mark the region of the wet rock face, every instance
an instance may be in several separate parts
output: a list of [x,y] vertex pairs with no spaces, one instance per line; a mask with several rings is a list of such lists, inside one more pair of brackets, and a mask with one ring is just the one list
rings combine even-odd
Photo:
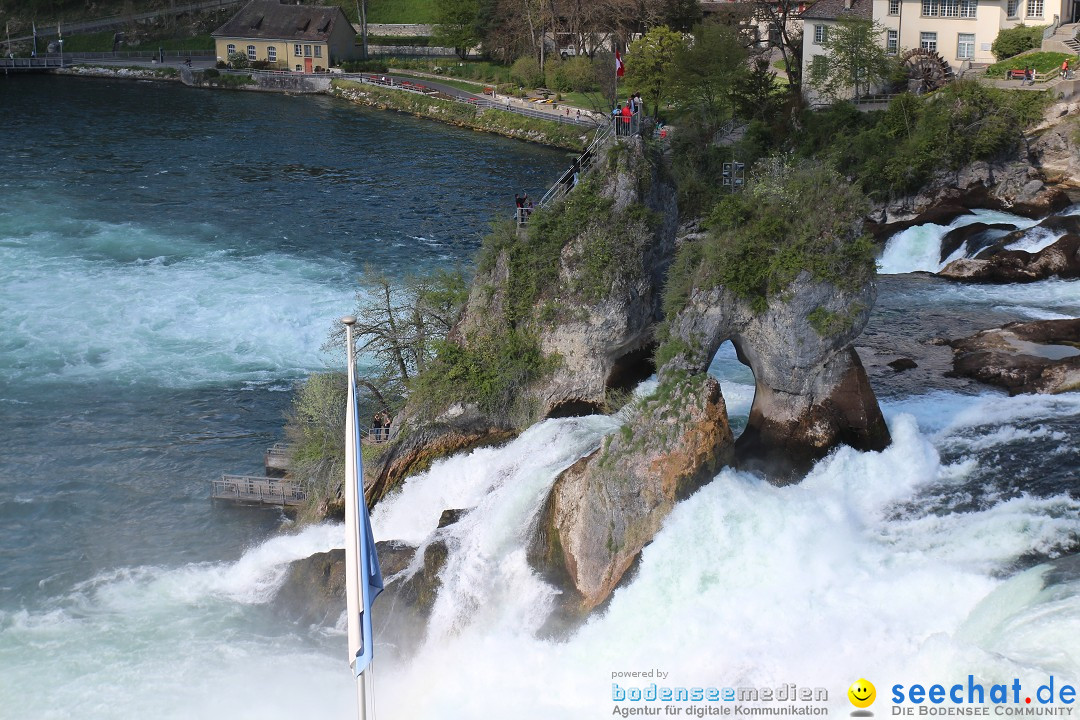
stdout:
[[545,504],[529,552],[530,563],[552,582],[563,589],[559,619],[570,623],[605,601],[678,501],[706,482],[731,458],[732,435],[719,385],[711,376],[664,377],[656,394],[642,402],[625,428],[609,437],[600,449],[571,466],[559,476]]
[[494,420],[481,413],[473,406],[457,406],[451,408],[437,418],[424,420],[413,416],[410,407],[395,419],[391,440],[381,456],[368,464],[368,477],[373,478],[366,486],[366,494],[372,504],[382,498],[406,476],[427,470],[433,460],[469,449],[500,443],[514,436],[516,432],[508,426],[495,424]]
[[[418,648],[425,636],[429,619],[441,586],[440,574],[449,557],[449,546],[438,530],[456,523],[468,510],[444,510],[434,536],[423,547],[422,555],[418,558],[419,548],[397,541],[382,541],[375,543],[384,580],[384,589],[373,605],[373,630],[381,651],[396,657],[406,657]],[[334,626],[346,609],[345,558],[344,549],[335,549],[293,562],[289,568],[286,579],[274,599],[274,607],[287,618],[300,624]]]
[[[871,282],[852,292],[824,283],[814,283],[804,271],[782,295],[783,301],[772,302],[764,312],[754,312],[749,303],[722,287],[692,293],[689,305],[671,322],[671,333],[691,348],[671,361],[670,366],[694,373],[704,372],[722,343],[731,340],[742,361],[753,370],[756,384],[755,397],[747,427],[736,444],[737,465],[762,472],[779,484],[795,481],[817,460],[838,444],[847,444],[861,450],[881,450],[891,442],[888,430],[859,358],[850,345],[864,329],[876,296],[876,286]],[[815,327],[814,316],[833,319],[824,327]]]
[[948,171],[939,173],[916,194],[892,199],[877,206],[871,216],[882,232],[892,232],[938,206],[973,208],[983,207],[999,209],[1030,217],[1044,216],[1066,207],[1069,202],[1063,190],[1047,183],[1039,167],[1026,159],[1000,163],[975,162],[955,172]]
[[1032,282],[1052,277],[1067,279],[1080,277],[1080,235],[1071,234],[1063,237],[1048,247],[1036,253],[1031,253],[1021,250],[1004,250],[990,255],[955,260],[938,273],[941,277],[968,282],[994,283]]
[[1008,324],[1001,328],[982,331],[970,337],[954,340],[949,343],[954,350],[953,374],[971,378],[1007,389],[1011,395],[1026,393],[1054,394],[1069,391],[1080,390],[1080,319],[1070,319]]
[[[678,213],[673,181],[668,177],[662,160],[639,140],[626,140],[609,147],[589,175],[599,197],[611,205],[611,218],[650,217],[615,228],[597,227],[588,216],[580,230],[564,244],[558,259],[558,275],[553,287],[546,287],[525,317],[509,320],[515,281],[508,252],[503,249],[486,272],[475,276],[464,312],[448,339],[466,348],[473,344],[482,349],[493,328],[515,326],[534,334],[545,357],[559,359],[547,374],[516,389],[522,406],[531,408],[530,417],[494,417],[463,401],[434,416],[408,405],[395,420],[387,453],[369,465],[374,478],[368,496],[376,501],[408,475],[424,469],[433,459],[476,446],[504,441],[539,419],[592,414],[605,410],[610,391],[626,391],[653,374],[654,328],[661,318],[662,291],[667,269],[674,255]],[[614,243],[623,250],[632,246],[631,259],[622,266],[605,259],[607,252],[616,252],[599,236],[606,232],[614,235]],[[589,274],[599,267],[613,276],[601,289]],[[535,241],[519,233],[518,244]]]

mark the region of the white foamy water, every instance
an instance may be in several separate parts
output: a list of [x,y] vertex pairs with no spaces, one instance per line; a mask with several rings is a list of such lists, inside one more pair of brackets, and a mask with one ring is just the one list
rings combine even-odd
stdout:
[[976,223],[996,224],[1007,223],[1022,229],[1034,226],[1037,221],[994,210],[976,209],[970,214],[960,216],[947,225],[929,223],[913,226],[890,237],[878,262],[878,272],[884,274],[896,274],[920,271],[937,272],[954,259],[965,256],[965,249],[963,245],[943,262],[940,257],[942,239],[950,231]]
[[331,320],[354,303],[348,267],[333,260],[309,259],[273,252],[250,256],[233,249],[216,249],[203,239],[163,235],[131,223],[83,222],[77,232],[69,227],[21,236],[14,227],[10,241],[0,243],[0,326],[6,328],[0,341],[0,369],[9,382],[92,381],[150,382],[168,387],[189,387],[222,380],[263,382],[321,367],[319,351]]
[[[425,543],[444,508],[470,509],[460,521],[440,531],[451,549],[426,641],[416,656],[397,665],[376,662],[379,718],[579,718],[610,714],[611,671],[662,668],[673,685],[776,685],[786,682],[829,688],[836,709],[853,677],[865,676],[878,683],[951,680],[972,673],[987,683],[1019,677],[1023,683],[1044,683],[1046,673],[1080,679],[1077,587],[1041,589],[1040,568],[1006,581],[999,574],[1026,553],[1058,553],[1080,539],[1080,502],[1065,495],[1039,498],[1020,495],[975,511],[940,514],[919,509],[938,493],[958,487],[979,467],[980,450],[1013,441],[1021,431],[1039,435],[1042,419],[1080,415],[1077,396],[1005,398],[935,395],[886,406],[894,443],[881,454],[841,448],[819,464],[802,484],[781,489],[730,468],[676,508],[644,553],[637,576],[615,594],[609,607],[564,642],[536,638],[555,592],[532,572],[524,556],[530,525],[557,473],[600,443],[620,422],[603,416],[544,421],[502,448],[486,448],[440,461],[381,504],[372,516],[376,538]],[[267,606],[290,560],[342,545],[340,525],[323,525],[252,547],[237,562],[114,571],[83,583],[45,609],[0,616],[0,707],[19,709],[4,718],[129,718],[134,716],[224,718],[350,717],[353,699],[343,633],[296,626],[274,615]],[[967,442],[971,456],[955,465],[942,464],[937,447]],[[972,443],[971,428],[1010,428],[985,434]]]

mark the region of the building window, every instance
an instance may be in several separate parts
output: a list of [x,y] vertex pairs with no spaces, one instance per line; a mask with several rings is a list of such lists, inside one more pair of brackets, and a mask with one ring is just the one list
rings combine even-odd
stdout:
[[941,16],[946,17],[959,17],[959,0],[941,0]]
[[889,0],[888,9],[888,15],[900,15],[900,6],[901,8],[900,0]]
[[814,25],[814,44],[821,44],[827,40],[827,26],[823,25]]
[[887,41],[886,46],[887,54],[894,55],[898,53],[898,46],[899,42],[898,37],[898,30],[893,30],[887,30]]
[[958,44],[957,59],[973,59],[974,55],[975,39],[975,34],[961,33],[958,36]]
[[299,72],[303,70],[302,69],[301,65],[297,64],[296,66],[295,64],[295,71]]
[[1019,0],[1008,0],[1007,5],[1007,18],[1015,18],[1018,16],[1018,12]]
[[322,47],[321,45],[317,45],[315,46],[314,47],[314,57],[319,58],[323,57],[322,56]]
[[937,0],[923,0],[922,5],[922,16],[934,16],[938,15],[938,5]]
[[935,52],[937,51],[937,32],[920,32],[920,47],[924,50]]
[[294,56],[299,58],[302,54],[302,48],[301,44],[297,43],[298,44],[294,44]]
[[247,45],[247,54],[248,60],[253,61],[257,60],[256,49],[254,45]]
[[312,57],[312,46],[310,45],[305,44],[304,47],[304,56],[307,57]]
[[267,50],[267,58],[269,62],[277,63],[277,58],[276,47],[270,46]]
[[1032,18],[1039,18],[1043,17],[1043,0],[1027,0],[1027,17]]
[[977,0],[960,0],[960,17],[971,18],[975,18],[977,15],[978,4]]
[[823,55],[813,55],[810,69],[811,79],[817,82],[823,81],[826,77],[828,73],[827,57]]
[[226,55],[228,56],[231,55],[236,52],[236,45],[234,44],[228,44],[227,47],[227,51]]

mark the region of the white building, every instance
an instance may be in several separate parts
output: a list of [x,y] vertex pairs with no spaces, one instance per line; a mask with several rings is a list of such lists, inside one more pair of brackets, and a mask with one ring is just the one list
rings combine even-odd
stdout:
[[811,80],[824,71],[825,51],[823,44],[827,39],[831,30],[840,20],[851,18],[865,20],[873,19],[874,0],[819,0],[801,14],[803,27],[802,80],[803,95],[813,104],[822,100],[813,89]]
[[887,49],[894,53],[920,48],[936,52],[956,70],[966,60],[976,63],[993,63],[992,44],[1001,30],[1019,25],[1049,25],[1057,21],[1064,23],[1080,21],[1080,0],[873,0],[873,19],[887,29],[884,39]]

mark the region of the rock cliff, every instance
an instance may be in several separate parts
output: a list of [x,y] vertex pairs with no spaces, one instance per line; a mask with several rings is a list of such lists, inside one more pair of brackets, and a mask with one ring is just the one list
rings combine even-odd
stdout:
[[601,413],[630,388],[653,373],[654,330],[660,318],[663,282],[672,257],[678,218],[674,188],[660,156],[635,138],[609,146],[565,199],[533,214],[526,228],[499,227],[485,243],[466,307],[443,352],[393,425],[390,447],[372,470],[372,495],[377,498],[432,459],[469,447],[510,437],[541,418]]
[[[712,478],[719,466],[730,462],[761,471],[776,483],[796,482],[812,463],[840,443],[878,451],[890,443],[889,432],[852,343],[865,326],[875,299],[872,250],[860,223],[865,208],[860,195],[832,172],[817,166],[786,167],[750,185],[742,196],[733,196],[711,219],[712,232],[684,240],[669,277],[665,305],[664,345],[659,349],[659,390],[636,409],[635,417],[599,449],[564,472],[555,483],[540,518],[529,556],[535,567],[564,589],[563,616],[569,620],[601,604],[625,575],[678,499]],[[734,444],[719,387],[705,372],[719,347],[729,339],[755,376],[756,393],[747,428]]]

